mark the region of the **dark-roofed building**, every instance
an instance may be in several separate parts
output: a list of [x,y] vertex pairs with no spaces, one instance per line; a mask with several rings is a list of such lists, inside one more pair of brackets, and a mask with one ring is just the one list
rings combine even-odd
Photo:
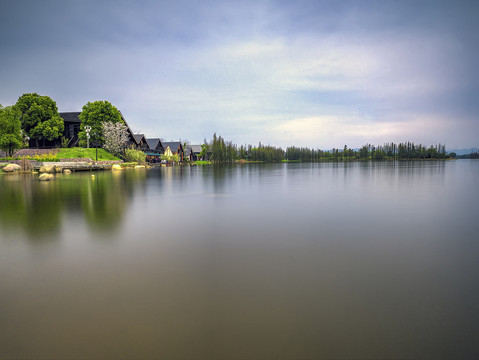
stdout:
[[146,139],[146,140],[148,147],[148,151],[151,152],[161,154],[164,152],[164,149],[160,138],[153,138],[149,139]]
[[[200,160],[200,153],[202,152],[202,148],[201,145],[189,145],[190,149],[191,147],[192,152],[193,156],[192,154],[193,159],[191,160],[195,161]],[[204,160],[203,158],[202,160]]]
[[181,161],[185,160],[184,159],[184,155],[183,148],[181,144],[181,142],[163,142],[164,154],[168,156],[177,155]]
[[64,120],[64,135],[65,139],[68,139],[68,147],[73,147],[78,146],[78,134],[80,131],[80,127],[81,121],[79,118],[80,112],[63,112],[59,113],[60,117]]
[[162,153],[163,155],[164,149],[160,138],[152,138],[150,139],[145,139],[148,146],[148,148],[144,150],[142,150],[146,153],[147,157],[146,160],[151,163],[158,163],[161,161],[160,157]]
[[[80,131],[80,127],[81,121],[79,118],[80,112],[62,112],[58,114],[63,119],[64,125],[64,130],[62,136],[63,138],[68,140],[67,146],[70,147],[78,146],[78,134]],[[38,148],[53,148],[62,146],[62,140],[63,139],[59,138],[51,141],[44,139],[37,142],[36,140],[32,139],[29,140],[29,148],[36,148],[38,145]]]
[[144,134],[134,134],[133,136],[135,140],[137,148],[144,151],[149,149],[148,142],[147,144],[146,138]]
[[[81,120],[79,118],[80,112],[62,112],[58,114],[64,121],[64,126],[65,126],[63,135],[68,141],[68,147],[73,147],[78,146],[79,142],[78,135],[80,131]],[[121,117],[126,127],[129,138],[128,146],[132,146],[140,149],[147,148],[146,140],[143,135],[137,138],[133,133],[128,124],[122,113],[120,112]]]

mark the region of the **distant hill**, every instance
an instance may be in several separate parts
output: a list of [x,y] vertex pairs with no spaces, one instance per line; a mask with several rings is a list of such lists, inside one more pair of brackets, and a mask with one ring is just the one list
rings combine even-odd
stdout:
[[479,149],[477,148],[467,148],[463,149],[447,149],[447,152],[450,153],[454,152],[458,155],[462,155],[469,154],[476,152],[479,152]]

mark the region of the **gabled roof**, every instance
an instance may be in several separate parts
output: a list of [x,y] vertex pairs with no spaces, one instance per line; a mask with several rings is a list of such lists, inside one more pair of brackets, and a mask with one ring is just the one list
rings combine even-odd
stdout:
[[149,149],[153,150],[157,150],[162,147],[162,143],[160,139],[158,138],[154,138],[152,139],[146,139],[146,141],[148,145]]
[[144,135],[145,134],[134,134],[133,136],[138,146],[140,144],[143,139],[146,143],[146,139]]
[[136,143],[136,141],[134,137],[134,135],[126,120],[120,110],[119,112],[123,121],[127,128],[127,131],[131,141]]
[[179,151],[179,150],[181,147],[181,142],[163,142],[163,146],[166,151],[167,146],[168,147],[170,147],[170,149],[173,153]]
[[79,116],[81,113],[82,112],[60,112],[59,114],[62,119],[67,123],[81,123],[81,119],[80,121]]
[[188,146],[192,149],[193,153],[200,153],[202,150],[201,145],[190,145]]

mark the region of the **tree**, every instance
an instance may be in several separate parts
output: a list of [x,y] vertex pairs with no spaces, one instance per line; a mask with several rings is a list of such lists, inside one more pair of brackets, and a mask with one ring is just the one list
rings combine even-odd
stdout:
[[104,139],[104,143],[103,147],[109,152],[117,156],[118,156],[127,145],[129,140],[129,138],[126,126],[121,122],[114,123],[109,121],[102,123],[102,131]]
[[123,123],[123,121],[119,110],[108,101],[97,101],[93,102],[89,102],[83,106],[82,111],[78,118],[81,120],[79,139],[86,143],[87,136],[86,138],[85,126],[91,126],[90,135],[92,140],[103,142],[105,141],[103,130],[103,123],[109,122],[116,123]]
[[17,108],[13,106],[9,106],[4,109],[0,104],[0,147],[8,156],[12,156],[14,151],[22,146],[22,133],[21,126],[20,113]]
[[202,149],[199,155],[202,160],[210,160],[211,156],[211,147],[206,140],[207,139],[204,139],[204,143],[201,146]]
[[64,123],[58,112],[57,103],[47,96],[42,96],[35,93],[26,93],[19,98],[15,106],[20,113],[21,126],[27,136],[36,141],[37,148],[39,140],[44,140],[53,141],[61,137],[64,129]]

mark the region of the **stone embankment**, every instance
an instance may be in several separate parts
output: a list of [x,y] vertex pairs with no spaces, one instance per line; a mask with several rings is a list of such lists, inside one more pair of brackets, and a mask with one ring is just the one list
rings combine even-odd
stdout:
[[87,159],[91,161],[76,161],[78,159],[74,159],[75,161],[68,161],[65,159],[60,160],[62,161],[56,162],[43,162],[43,164],[38,164],[34,166],[35,170],[46,173],[56,173],[61,172],[65,170],[75,171],[98,170],[111,170],[113,164],[120,163],[122,161],[102,161],[94,162],[89,159]]

